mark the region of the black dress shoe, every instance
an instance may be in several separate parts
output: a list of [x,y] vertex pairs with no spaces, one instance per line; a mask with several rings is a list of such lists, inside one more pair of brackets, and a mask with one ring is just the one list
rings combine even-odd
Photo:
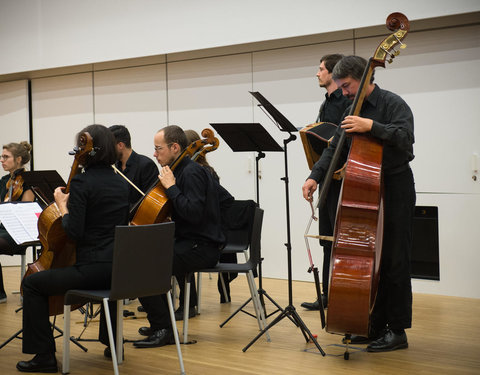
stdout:
[[19,361],[16,366],[19,371],[24,372],[33,372],[50,373],[54,373],[58,372],[58,368],[56,359],[54,354],[37,354],[34,358],[29,361]]
[[145,312],[145,310],[143,306],[141,305],[137,307],[137,311],[140,312]]
[[391,351],[401,349],[408,348],[407,336],[405,332],[398,334],[389,329],[385,331],[384,335],[380,337],[376,340],[371,342],[367,347],[367,352],[380,352]]
[[140,335],[145,336],[151,336],[153,332],[152,331],[150,327],[140,327],[138,331]]
[[[178,308],[175,312],[175,317],[176,321],[182,321],[184,317],[184,309],[182,308]],[[189,310],[188,319],[192,318],[196,316],[196,311],[195,307],[190,307]]]
[[[320,304],[318,300],[318,298],[315,302],[311,303],[307,302],[303,302],[301,305],[301,307],[303,307],[307,309],[308,310],[320,310]],[[326,295],[322,295],[322,299],[323,307],[327,309],[328,299]]]
[[[111,359],[112,357],[111,350],[109,346],[107,346],[104,350],[104,357]],[[122,348],[122,360],[124,360],[124,351]]]
[[161,329],[156,331],[150,336],[144,340],[137,341],[132,344],[138,348],[148,348],[159,347],[167,345],[175,344],[174,335],[172,329]]

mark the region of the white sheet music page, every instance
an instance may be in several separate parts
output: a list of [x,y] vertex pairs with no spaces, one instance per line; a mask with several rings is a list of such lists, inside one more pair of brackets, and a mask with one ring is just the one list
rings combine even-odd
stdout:
[[0,204],[0,221],[17,244],[21,244],[26,242],[37,241],[38,239],[38,218],[42,211],[42,209],[37,202],[23,202],[21,203],[8,203]]

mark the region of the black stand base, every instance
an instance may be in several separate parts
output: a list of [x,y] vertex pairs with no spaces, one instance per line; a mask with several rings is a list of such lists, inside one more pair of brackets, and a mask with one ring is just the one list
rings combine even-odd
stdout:
[[[3,343],[0,346],[0,350],[15,338],[21,339],[23,338],[19,335],[23,332],[23,329],[20,329],[13,335]],[[79,343],[78,340],[73,337],[68,338],[86,353],[88,351],[88,349]],[[54,329],[59,332],[59,335],[55,336],[54,338],[62,337],[64,333],[62,330],[57,327],[58,326],[53,325]]]
[[269,324],[245,347],[241,350],[244,352],[252,345],[269,329],[275,325],[279,322],[284,318],[287,317],[295,323],[300,328],[303,335],[307,343],[310,341],[313,342],[322,355],[325,356],[325,353],[318,343],[316,339],[302,320],[296,311],[294,305],[289,305]]
[[[268,318],[279,311],[284,312],[284,310],[268,295],[266,291],[262,289],[258,289],[259,298],[261,303],[261,306],[264,312],[266,318]],[[224,322],[220,324],[220,329],[233,318],[237,313],[242,312],[256,319],[258,318],[253,314],[247,311],[243,310],[245,306],[246,306],[252,301],[251,297],[247,300],[227,318]],[[276,310],[268,314],[266,310],[264,296],[276,307]]]

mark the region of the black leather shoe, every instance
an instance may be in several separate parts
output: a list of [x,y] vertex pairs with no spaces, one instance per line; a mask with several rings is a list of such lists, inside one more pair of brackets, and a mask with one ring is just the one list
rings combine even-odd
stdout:
[[140,327],[138,331],[140,335],[145,336],[151,336],[153,332],[152,331],[150,327]]
[[[301,307],[303,307],[308,310],[320,310],[320,305],[318,300],[314,301],[316,302],[311,303],[307,302],[303,302],[301,305]],[[326,307],[327,309],[328,299],[326,295],[322,295],[322,302],[325,309]]]
[[[182,321],[184,316],[184,309],[182,308],[178,308],[175,312],[175,317],[176,321]],[[189,310],[188,319],[192,318],[196,316],[196,312],[195,307],[190,307]]]
[[[111,359],[112,357],[111,350],[109,346],[107,346],[104,350],[104,357]],[[122,348],[122,360],[124,360],[124,351]]]
[[369,352],[380,352],[391,351],[401,349],[408,348],[407,336],[405,332],[398,334],[395,333],[391,330],[386,330],[383,336],[379,337],[377,340],[373,341],[368,345],[366,350]]
[[161,329],[156,331],[150,336],[144,340],[137,341],[132,344],[138,348],[148,348],[159,347],[167,345],[175,344],[174,335],[172,329]]
[[137,307],[137,311],[140,312],[145,312],[145,310],[143,306],[141,305]]
[[56,359],[54,355],[43,355],[37,354],[34,358],[29,361],[19,361],[16,366],[19,371],[24,372],[33,372],[50,373],[54,373],[58,372],[58,368]]

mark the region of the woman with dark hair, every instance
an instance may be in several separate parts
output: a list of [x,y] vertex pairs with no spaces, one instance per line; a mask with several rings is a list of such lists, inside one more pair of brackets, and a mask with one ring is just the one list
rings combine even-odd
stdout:
[[[3,146],[3,150],[1,156],[1,162],[3,169],[9,173],[0,179],[0,202],[21,201],[34,201],[34,195],[31,189],[27,189],[24,185],[20,175],[25,170],[24,166],[30,161],[30,155],[32,147],[28,142],[24,141],[19,143],[10,143]],[[0,226],[0,254],[5,255],[17,255],[24,253],[24,248],[16,244],[16,243],[1,223]],[[6,293],[4,287],[1,265],[0,266],[0,303],[5,303],[7,299]]]
[[[83,166],[84,172],[76,175],[71,181],[69,194],[65,194],[62,187],[58,187],[53,194],[62,218],[62,226],[68,236],[76,242],[76,263],[72,266],[47,270],[28,275],[23,282],[23,353],[36,354],[32,360],[17,362],[17,370],[24,372],[58,372],[55,354],[55,343],[49,317],[48,297],[54,295],[62,295],[70,289],[106,289],[110,288],[115,226],[128,224],[128,185],[110,166],[116,162],[115,139],[110,130],[102,125],[90,125],[77,134],[77,147],[82,133],[88,132],[93,139],[93,152],[89,153]],[[106,325],[101,323],[100,340],[107,346],[106,336],[101,329]]]

